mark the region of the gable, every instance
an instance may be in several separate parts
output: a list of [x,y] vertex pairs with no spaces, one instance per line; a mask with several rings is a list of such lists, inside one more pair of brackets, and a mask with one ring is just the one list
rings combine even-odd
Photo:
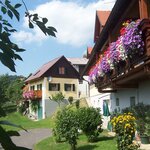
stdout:
[[109,16],[111,11],[96,11],[95,27],[94,36],[94,42],[96,42],[96,41],[99,37],[100,33],[102,30]]
[[[60,58],[47,72],[43,74],[43,77],[47,77],[52,76],[50,77],[65,78],[74,78],[78,79],[80,78],[79,74],[76,70],[64,56]],[[63,68],[65,69],[65,73],[64,74],[60,74],[59,69],[59,68]]]

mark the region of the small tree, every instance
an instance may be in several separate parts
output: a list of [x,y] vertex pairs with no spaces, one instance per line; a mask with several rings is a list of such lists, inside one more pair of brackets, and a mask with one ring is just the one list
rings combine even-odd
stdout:
[[61,138],[65,138],[67,140],[71,147],[71,150],[75,150],[76,149],[78,134],[78,128],[77,113],[74,111],[70,109],[65,108],[65,109],[62,110],[57,113],[55,125],[56,125],[54,130],[55,132],[55,136],[60,138],[58,139],[60,140]]
[[51,100],[57,102],[59,107],[60,107],[60,103],[64,100],[64,94],[63,96],[62,92],[60,92],[54,95],[52,95],[52,100],[50,97]]
[[102,130],[101,128],[102,124],[102,119],[100,114],[100,110],[99,109],[91,108],[93,107],[88,108],[84,107],[79,109],[78,110],[78,114],[79,124],[79,128],[84,132],[87,137],[89,142],[93,142],[96,141],[99,134],[99,132],[103,131]]
[[73,101],[73,97],[71,95],[68,99],[68,100],[71,105]]

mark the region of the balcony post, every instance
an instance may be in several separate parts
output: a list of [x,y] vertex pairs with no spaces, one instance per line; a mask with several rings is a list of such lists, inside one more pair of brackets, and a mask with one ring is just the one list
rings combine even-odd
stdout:
[[150,19],[143,19],[140,24],[142,31],[144,35],[145,43],[146,54],[149,58],[150,56]]
[[46,92],[46,87],[47,79],[48,78],[44,77],[42,88],[42,115],[44,120],[46,116],[45,114],[46,114],[45,106]]
[[140,19],[148,18],[148,7],[147,0],[139,0],[139,5],[140,15]]

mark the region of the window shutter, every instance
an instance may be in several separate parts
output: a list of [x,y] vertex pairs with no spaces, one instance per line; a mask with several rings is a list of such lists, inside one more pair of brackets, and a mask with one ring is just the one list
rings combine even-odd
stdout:
[[51,84],[49,82],[49,91],[51,91]]
[[64,86],[64,90],[67,91],[66,87],[67,88],[66,84],[65,83]]
[[73,84],[73,91],[75,91],[75,84]]
[[58,91],[60,91],[60,84],[58,84]]

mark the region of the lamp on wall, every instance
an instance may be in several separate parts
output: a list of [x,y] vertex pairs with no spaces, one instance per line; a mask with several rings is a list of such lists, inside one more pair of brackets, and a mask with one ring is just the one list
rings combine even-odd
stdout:
[[50,83],[52,81],[52,77],[50,76],[47,78]]

